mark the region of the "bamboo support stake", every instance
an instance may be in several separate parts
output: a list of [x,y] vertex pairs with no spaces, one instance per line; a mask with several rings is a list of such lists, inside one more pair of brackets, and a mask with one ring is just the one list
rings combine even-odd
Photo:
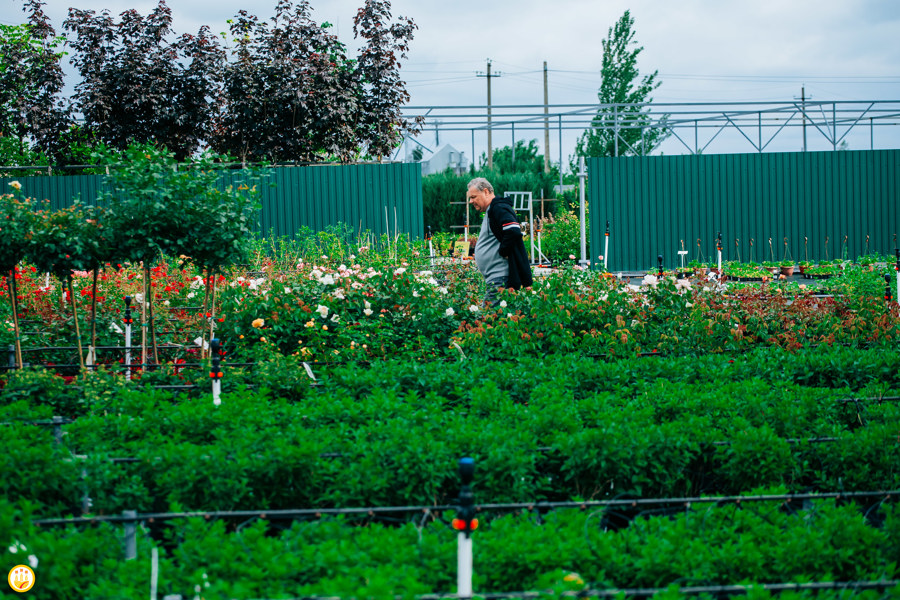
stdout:
[[97,299],[98,275],[99,277],[98,269],[103,267],[97,267],[93,270],[92,285],[92,293],[91,316],[91,348],[96,348],[96,315]]
[[207,268],[204,283],[204,298],[201,316],[202,316],[200,330],[200,355],[201,359],[206,358],[207,356],[205,345],[206,327],[202,324],[202,319],[206,319],[209,307],[210,291],[210,272]]
[[145,369],[147,362],[147,316],[148,274],[148,268],[142,264],[142,291],[141,314],[141,369]]
[[215,269],[212,270],[211,285],[211,297],[210,318],[209,325],[210,341],[215,338],[214,332],[215,328],[216,306],[216,276]]
[[79,355],[79,362],[81,370],[85,371],[85,364],[80,329],[78,318],[77,304],[73,288],[71,275],[66,277],[66,282],[71,302],[76,334],[76,339]]
[[150,336],[152,347],[154,364],[158,365],[160,364],[159,360],[157,340],[156,332],[155,328],[153,303],[152,296],[146,300],[148,300],[148,311],[150,332]]
[[9,273],[7,277],[8,289],[10,296],[13,319],[15,342],[15,355],[18,368],[23,368],[23,361],[19,325],[17,313],[17,292],[15,280],[15,266]]

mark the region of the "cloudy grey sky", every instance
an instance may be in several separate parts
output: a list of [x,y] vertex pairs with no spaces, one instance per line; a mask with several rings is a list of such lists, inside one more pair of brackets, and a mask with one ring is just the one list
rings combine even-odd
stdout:
[[[548,61],[551,105],[596,102],[603,37],[627,8],[635,19],[636,40],[645,48],[638,63],[642,73],[658,70],[662,85],[654,95],[655,102],[766,101],[789,102],[800,96],[801,85],[813,100],[900,100],[900,0],[563,0],[539,2],[535,0],[453,1],[393,0],[392,14],[412,17],[419,26],[403,71],[412,99],[410,105],[483,105],[486,101],[485,79],[476,77],[489,57],[502,76],[492,81],[493,104],[539,104],[543,103],[542,62]],[[176,33],[192,33],[206,23],[216,32],[227,30],[226,20],[243,8],[263,19],[271,17],[277,0],[170,0]],[[59,31],[69,6],[98,11],[108,9],[114,16],[131,7],[145,15],[157,5],[156,0],[48,0],[45,9]],[[311,0],[315,20],[334,22],[342,39],[353,49],[352,19],[363,0]],[[0,0],[0,23],[22,23],[21,0]],[[451,141],[470,155],[469,135],[447,134],[440,142]],[[851,148],[868,147],[869,133],[848,137]],[[898,146],[880,131],[875,146]],[[574,144],[574,134],[565,133],[564,147]],[[478,139],[476,153],[483,151],[483,140]],[[433,145],[433,134],[423,137]]]

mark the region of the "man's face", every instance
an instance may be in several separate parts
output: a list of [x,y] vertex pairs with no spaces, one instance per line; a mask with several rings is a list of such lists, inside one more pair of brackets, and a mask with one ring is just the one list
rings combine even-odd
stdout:
[[490,204],[494,196],[493,192],[486,190],[480,190],[476,187],[468,188],[467,197],[468,202],[481,212],[485,212]]

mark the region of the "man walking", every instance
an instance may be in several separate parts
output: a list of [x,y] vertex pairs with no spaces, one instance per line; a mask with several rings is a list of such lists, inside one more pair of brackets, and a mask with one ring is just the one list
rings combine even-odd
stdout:
[[530,265],[522,239],[522,233],[510,199],[503,197],[495,197],[493,187],[487,179],[480,177],[468,182],[467,201],[485,215],[475,248],[475,262],[486,283],[485,305],[493,306],[500,288],[518,289],[531,286],[533,282]]

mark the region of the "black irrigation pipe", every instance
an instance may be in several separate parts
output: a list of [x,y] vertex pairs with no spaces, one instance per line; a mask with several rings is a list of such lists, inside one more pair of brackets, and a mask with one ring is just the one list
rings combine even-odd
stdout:
[[[678,587],[675,591],[684,595],[709,595],[716,597],[727,595],[745,595],[752,590],[764,590],[777,593],[792,591],[852,590],[856,591],[886,589],[900,585],[900,580],[892,580],[866,581],[781,583],[693,586]],[[674,591],[670,588],[612,588],[608,589],[589,589],[578,591],[568,591],[556,592],[552,590],[540,591],[473,593],[473,597],[486,600],[536,600],[552,595],[575,598],[596,598],[631,597],[644,598]],[[415,596],[416,600],[455,600],[460,597],[456,594],[423,594]],[[300,598],[292,598],[288,600],[339,600],[335,597],[323,596],[307,596]]]
[[[900,495],[900,490],[884,491],[841,492],[765,495],[747,495],[625,499],[596,501],[536,502],[482,504],[473,506],[476,512],[487,512],[546,511],[570,508],[579,509],[617,507],[635,508],[645,506],[680,505],[689,510],[693,504],[739,505],[743,503],[779,501],[786,504],[796,501],[882,497],[888,501],[895,495]],[[457,505],[411,505],[386,507],[255,510],[225,511],[203,511],[168,513],[147,513],[130,516],[125,515],[42,519],[32,520],[33,525],[50,526],[76,524],[151,522],[200,517],[207,520],[225,518],[255,518],[274,520],[346,515],[367,516],[387,515],[399,513],[436,513],[458,510]]]
[[[820,437],[821,438],[789,439],[783,440],[789,444],[810,443],[832,443],[841,441],[843,439],[834,437],[830,438]],[[65,420],[58,423],[46,421],[42,422],[6,422],[0,423],[0,426],[7,425],[20,424],[40,426],[53,426],[55,427],[75,422],[72,420]],[[118,458],[110,458],[104,459],[114,463],[139,463],[145,460],[137,457],[120,457]],[[318,454],[318,458],[327,459],[335,459],[352,456],[342,452],[326,452]],[[545,454],[554,451],[556,448],[548,447],[539,447],[529,452]],[[713,446],[730,446],[733,442],[723,441],[708,443]],[[89,458],[89,455],[76,455],[76,457],[85,459]],[[232,460],[234,456],[228,455],[225,460]],[[57,438],[61,441],[61,437],[57,434]]]

